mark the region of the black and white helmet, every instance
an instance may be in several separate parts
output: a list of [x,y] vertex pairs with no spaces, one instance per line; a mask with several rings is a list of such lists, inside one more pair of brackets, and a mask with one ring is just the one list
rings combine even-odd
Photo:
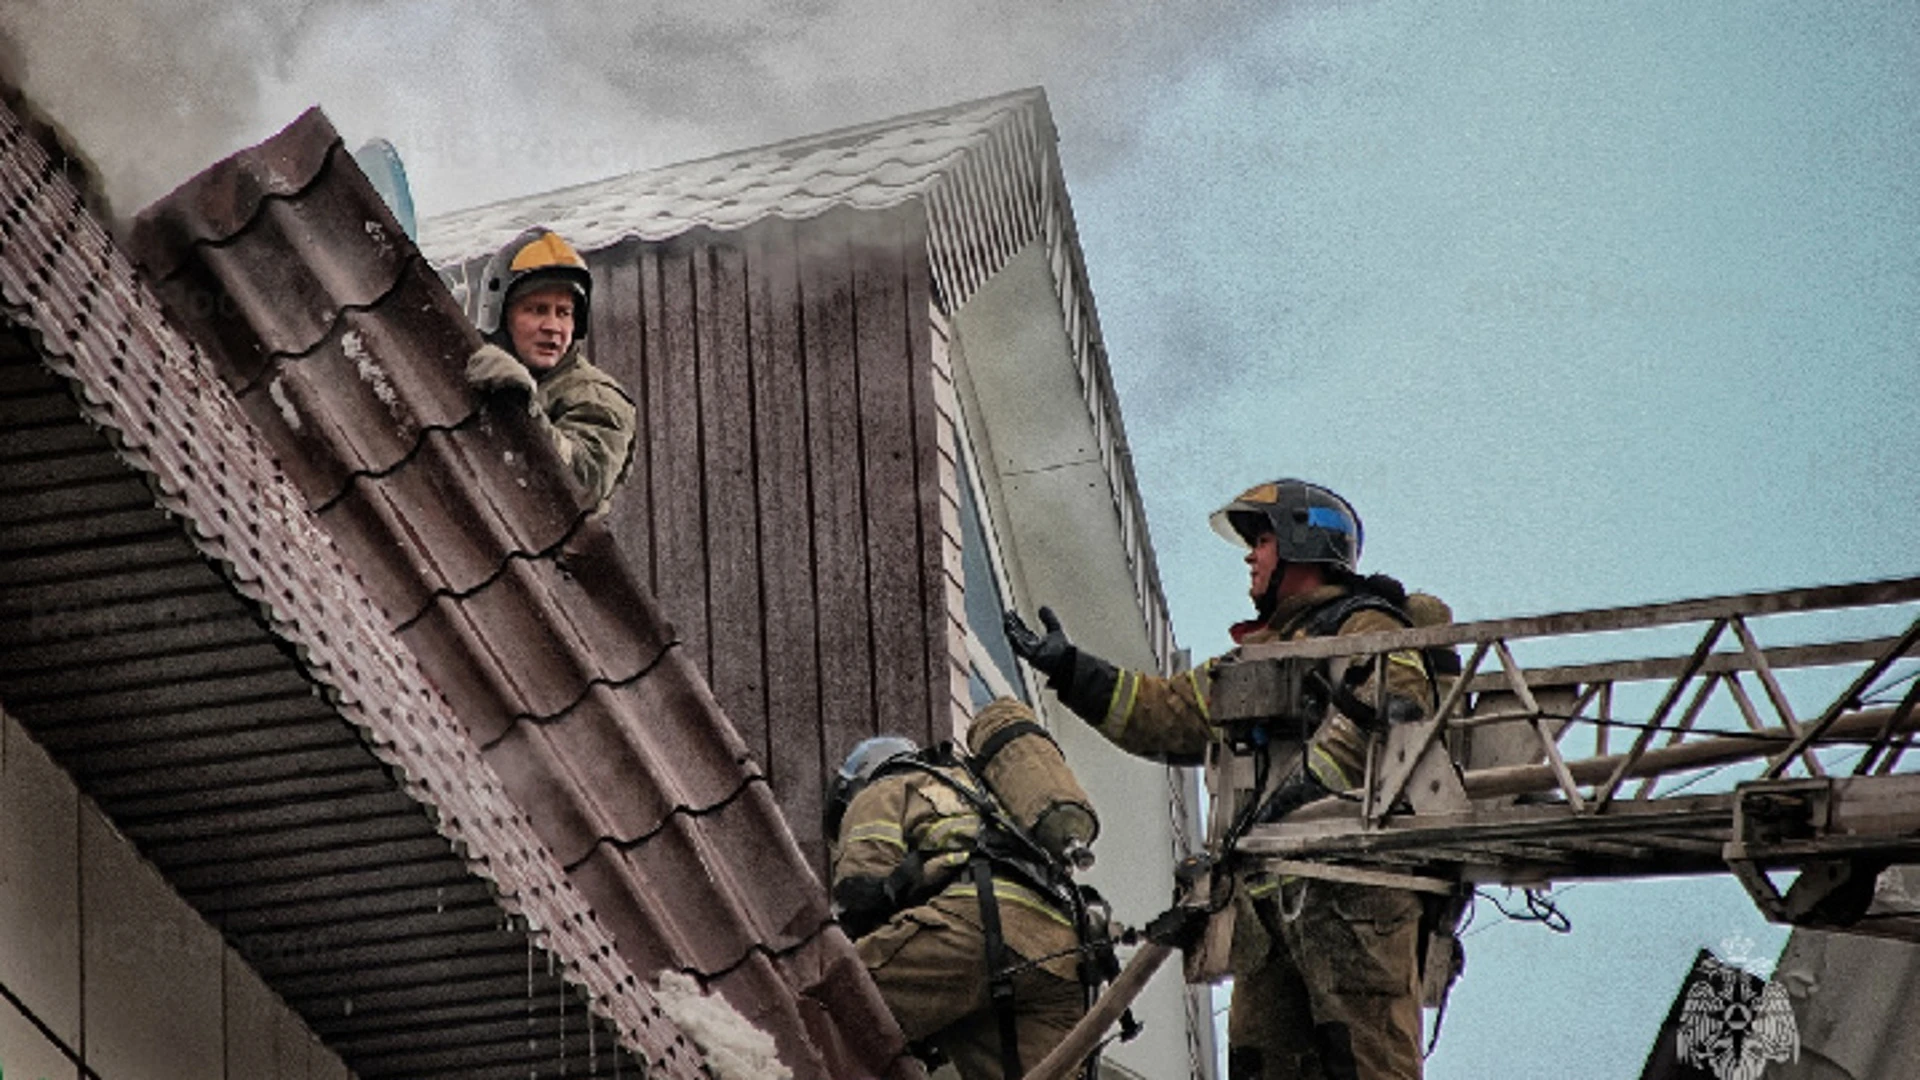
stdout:
[[1278,555],[1285,562],[1328,564],[1348,573],[1354,573],[1362,551],[1363,529],[1359,515],[1343,497],[1325,487],[1298,479],[1280,479],[1251,487],[1211,515],[1210,522],[1214,530],[1229,541],[1251,548],[1263,533],[1270,531],[1276,535]]

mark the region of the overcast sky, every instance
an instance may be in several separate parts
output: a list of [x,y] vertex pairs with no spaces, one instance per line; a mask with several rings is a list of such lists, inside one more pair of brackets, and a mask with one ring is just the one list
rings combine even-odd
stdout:
[[[1707,0],[1614,3],[1377,2],[1176,4],[1011,0],[917,4],[872,0],[756,4],[494,3],[69,3],[5,0],[0,26],[15,42],[1,57],[100,161],[122,215],[319,102],[351,142],[383,134],[400,147],[423,215],[1035,85],[1046,89],[1177,634],[1198,657],[1220,651],[1245,606],[1243,566],[1205,526],[1205,514],[1250,482],[1286,474],[1320,479],[1351,497],[1369,526],[1366,564],[1442,594],[1468,619],[1915,574],[1920,515],[1912,469],[1920,416],[1920,27],[1910,2]],[[1779,947],[1735,885],[1721,881],[1579,887],[1564,896],[1573,935],[1505,923],[1476,934],[1431,1077],[1634,1075],[1694,949],[1742,933]]]

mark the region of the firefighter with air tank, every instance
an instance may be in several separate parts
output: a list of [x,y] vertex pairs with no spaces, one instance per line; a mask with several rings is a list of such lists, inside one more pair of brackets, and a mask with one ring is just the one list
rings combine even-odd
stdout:
[[1104,905],[1095,892],[1072,881],[1070,869],[1090,864],[1098,817],[1053,740],[1024,704],[1001,698],[980,710],[969,729],[965,754],[947,745],[922,750],[902,736],[879,736],[862,742],[849,754],[828,790],[826,835],[833,840],[832,875],[833,908],[905,1034],[918,1051],[950,1060],[964,1080],[1022,1076],[1060,1042],[1086,1010],[1092,990],[1117,970],[1107,935]]

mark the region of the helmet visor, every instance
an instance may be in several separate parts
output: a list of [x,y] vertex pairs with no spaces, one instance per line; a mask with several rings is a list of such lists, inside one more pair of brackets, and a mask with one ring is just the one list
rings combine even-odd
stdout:
[[1209,522],[1214,531],[1228,541],[1243,548],[1251,548],[1261,533],[1272,529],[1270,513],[1279,500],[1279,486],[1274,481],[1255,485],[1210,515]]

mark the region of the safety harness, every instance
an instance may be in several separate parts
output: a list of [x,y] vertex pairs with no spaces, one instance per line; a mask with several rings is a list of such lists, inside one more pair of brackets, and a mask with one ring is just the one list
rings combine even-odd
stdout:
[[[915,771],[931,777],[959,795],[981,822],[966,868],[977,895],[989,982],[989,997],[995,1011],[1000,1040],[1003,1074],[1010,1078],[1022,1075],[1018,1043],[1014,975],[1020,967],[1010,962],[993,883],[998,876],[1027,887],[1071,919],[1084,956],[1077,968],[1090,1004],[1100,985],[1111,980],[1120,968],[1104,923],[1090,908],[1088,894],[1093,892],[1073,882],[1066,868],[1003,811],[982,776],[986,763],[1015,737],[1036,732],[1051,740],[1053,735],[1032,722],[1019,721],[994,734],[972,758],[945,741],[916,754],[893,757],[874,772],[872,780],[903,771]],[[1129,1009],[1122,1021],[1122,1039],[1130,1038],[1141,1028]],[[1084,1076],[1091,1080],[1097,1073],[1097,1056],[1090,1056]],[[946,771],[950,767],[964,773],[971,783],[963,783]]]
[[[1459,887],[1447,895],[1422,893],[1416,948],[1417,973],[1424,987],[1433,980],[1438,989],[1425,991],[1443,1016],[1450,987],[1464,965],[1456,931],[1472,896],[1471,888]],[[1352,591],[1295,616],[1279,629],[1282,640],[1299,631],[1310,637],[1334,637],[1353,615],[1368,610],[1383,612],[1410,629],[1420,624],[1403,605],[1407,594],[1397,581],[1380,575],[1356,580]],[[1364,728],[1385,730],[1378,710],[1354,694],[1368,679],[1372,665],[1352,665],[1341,679],[1326,679],[1328,698],[1334,706]],[[1430,689],[1436,705],[1445,699],[1452,685],[1464,672],[1458,652],[1451,646],[1430,646],[1420,650]],[[1271,895],[1255,899],[1254,910],[1270,933],[1277,934],[1277,904]],[[1440,961],[1448,968],[1429,981],[1427,966],[1436,934],[1448,935],[1448,948]],[[1387,721],[1397,720],[1390,701]],[[1310,770],[1304,771],[1308,780],[1317,781]],[[1336,794],[1321,787],[1321,794]],[[1438,1017],[1433,1037],[1438,1038]]]
[[[1298,630],[1310,637],[1335,637],[1345,623],[1358,612],[1369,610],[1383,612],[1408,629],[1420,625],[1403,606],[1407,595],[1398,582],[1381,575],[1356,580],[1350,592],[1294,616],[1277,630],[1282,641]],[[1354,693],[1370,674],[1370,665],[1351,665],[1342,680],[1328,680],[1331,703],[1360,726],[1374,730],[1384,726],[1377,710]],[[1448,686],[1462,674],[1463,666],[1457,651],[1449,646],[1430,646],[1420,650],[1426,675],[1436,704],[1443,700]],[[1388,721],[1398,719],[1389,709]]]

